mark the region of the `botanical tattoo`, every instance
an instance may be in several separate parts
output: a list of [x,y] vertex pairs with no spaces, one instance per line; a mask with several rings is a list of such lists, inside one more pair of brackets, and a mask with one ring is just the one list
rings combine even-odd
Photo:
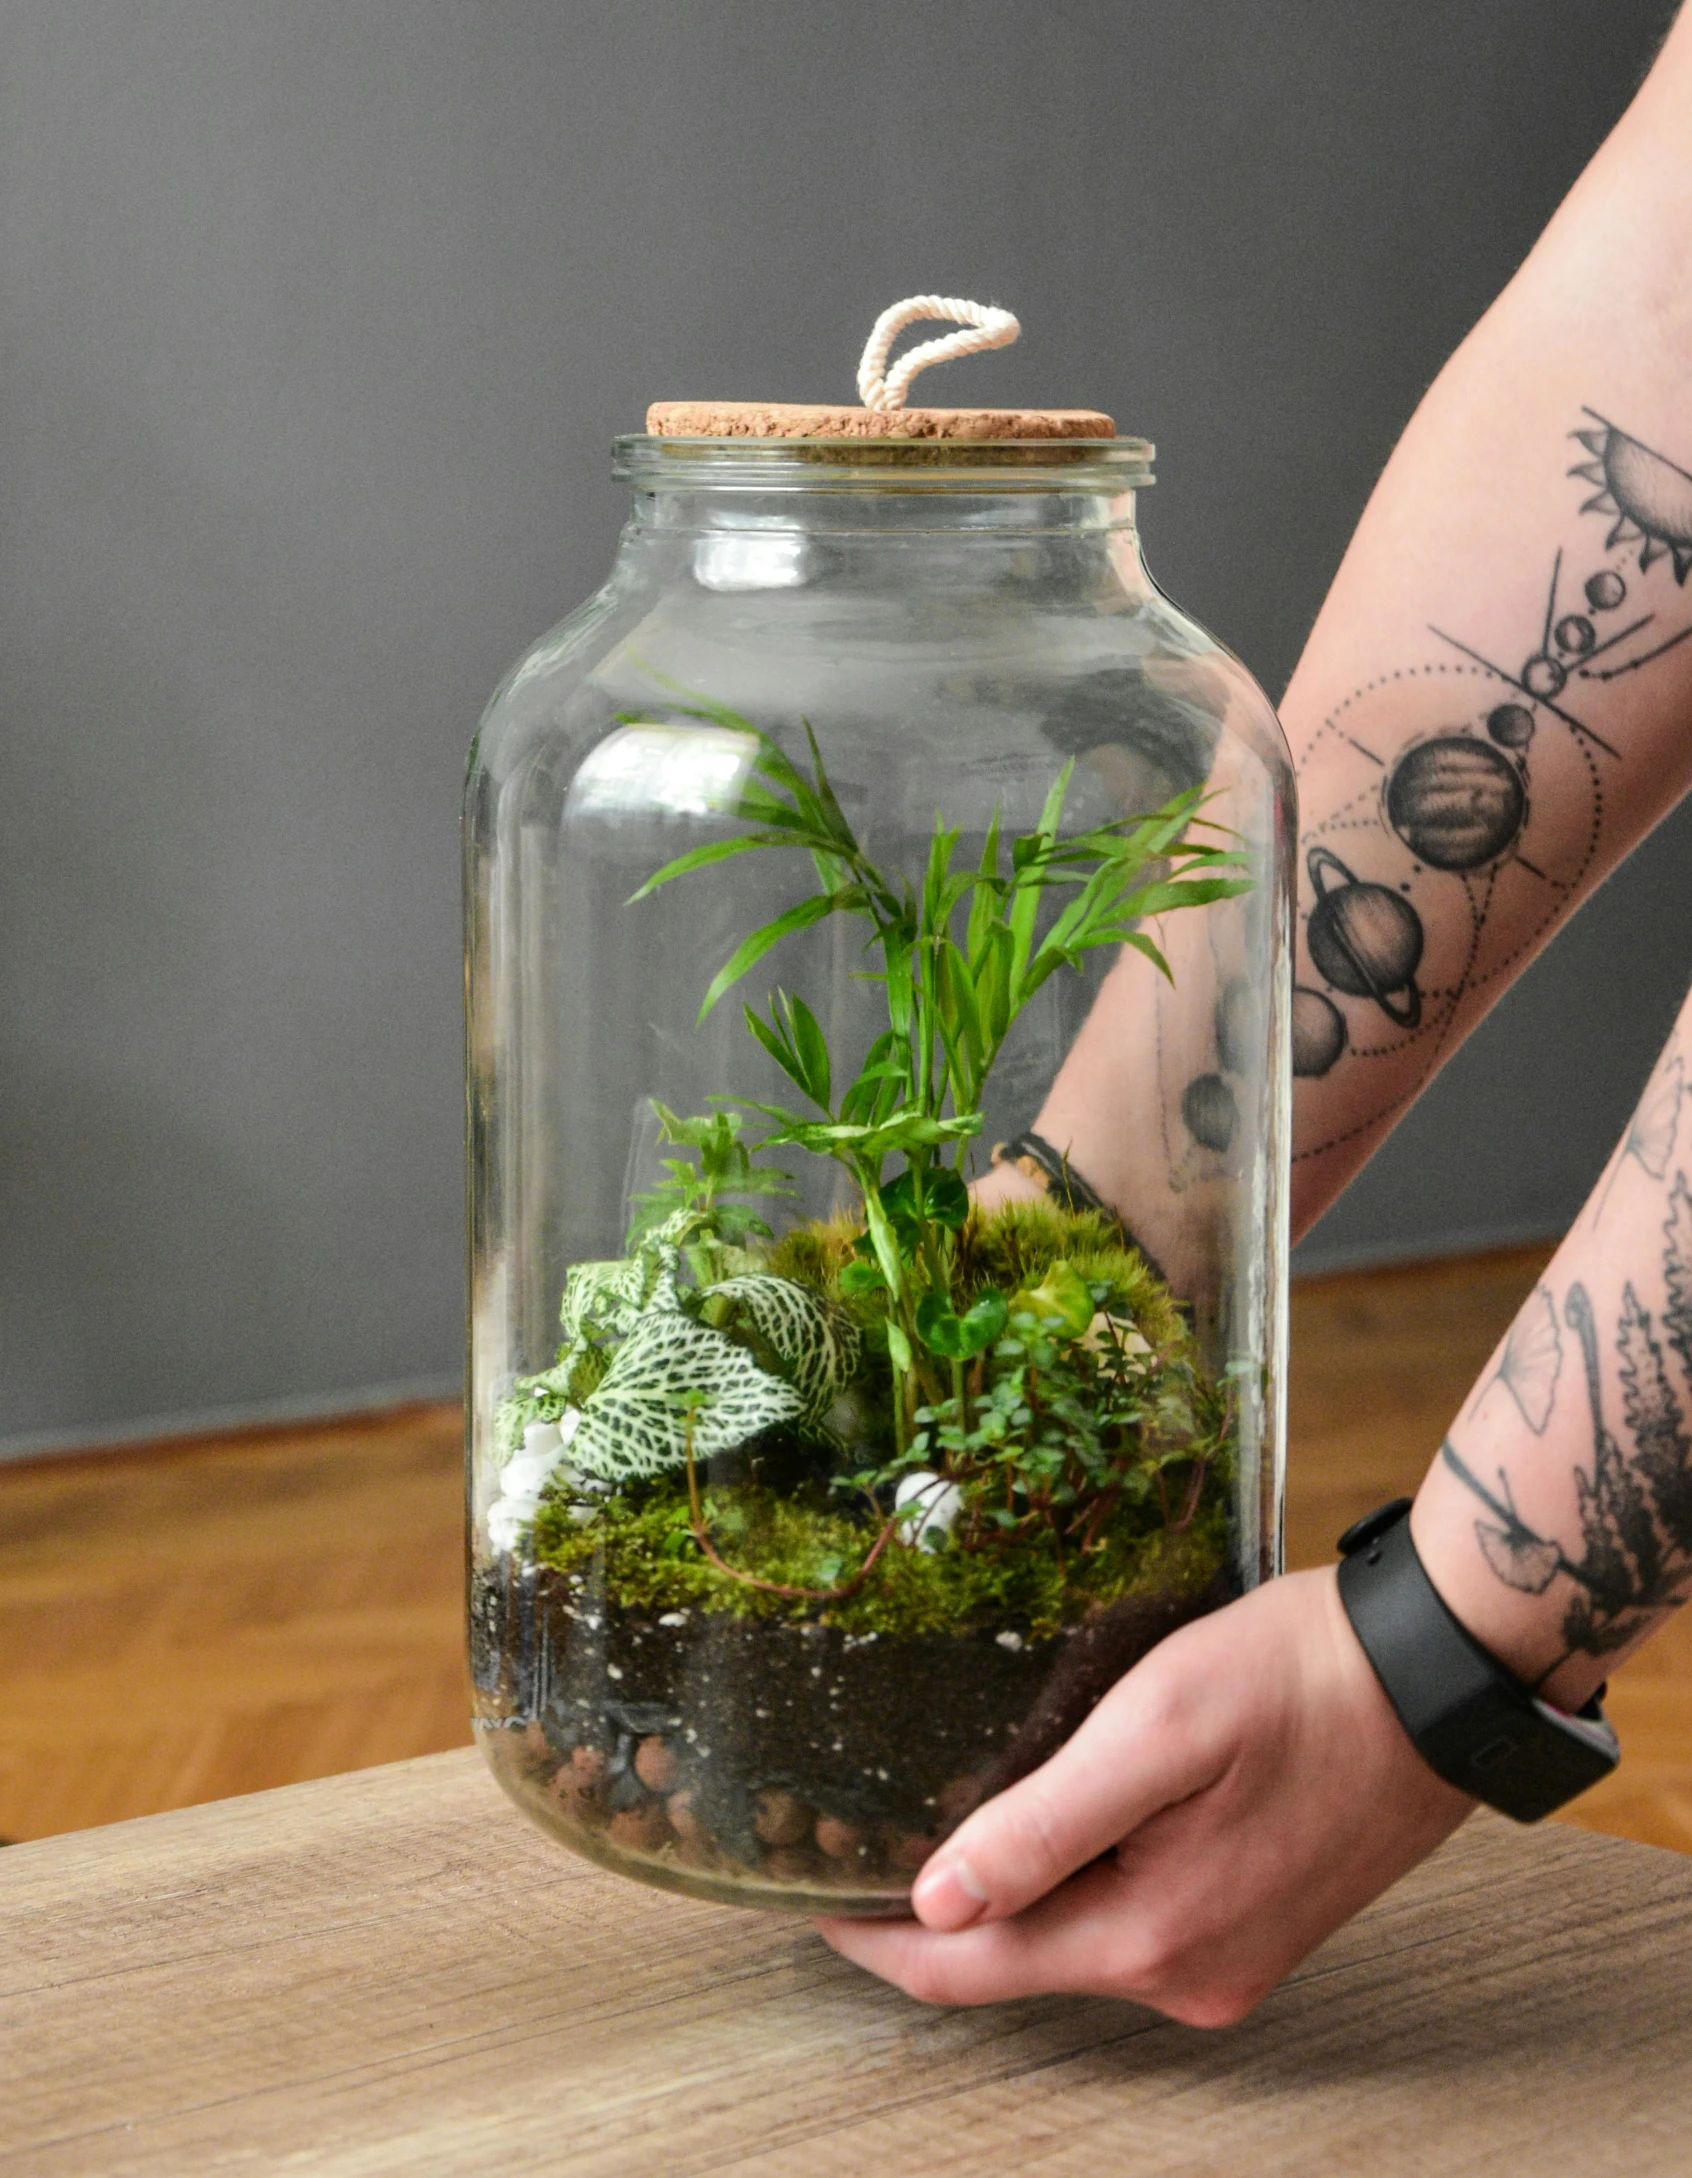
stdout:
[[1537,1436],[1544,1433],[1554,1401],[1562,1354],[1555,1304],[1549,1290],[1541,1284],[1521,1310],[1507,1337],[1503,1357],[1492,1381],[1505,1385],[1529,1426]]
[[[1686,1394],[1692,1386],[1692,1196],[1684,1172],[1676,1172],[1663,1229],[1664,1304],[1659,1325],[1627,1284],[1613,1336],[1624,1438],[1611,1427],[1602,1382],[1599,1333],[1588,1291],[1579,1281],[1569,1286],[1561,1317],[1579,1345],[1593,1445],[1591,1469],[1575,1473],[1579,1550],[1536,1530],[1518,1512],[1508,1475],[1499,1467],[1496,1490],[1480,1480],[1448,1439],[1441,1453],[1446,1467],[1487,1509],[1475,1523],[1476,1540],[1491,1570],[1507,1585],[1526,1594],[1543,1594],[1561,1579],[1569,1588],[1561,1626],[1564,1650],[1544,1675],[1577,1651],[1599,1656],[1626,1645],[1645,1628],[1649,1614],[1678,1603],[1692,1575],[1692,1439],[1686,1427]],[[1549,1289],[1539,1287],[1513,1328],[1494,1382],[1502,1380],[1535,1432],[1543,1433],[1555,1400],[1563,1352],[1557,1314]]]
[[1630,1123],[1629,1129],[1615,1156],[1594,1210],[1594,1224],[1601,1219],[1615,1184],[1630,1158],[1655,1181],[1663,1181],[1674,1151],[1684,1079],[1683,1060],[1673,1038],[1658,1063]]
[[[1309,1157],[1369,1128],[1411,1099],[1439,1064],[1465,997],[1510,976],[1572,903],[1598,853],[1606,783],[1626,750],[1593,723],[1593,706],[1605,684],[1646,669],[1692,638],[1685,587],[1692,572],[1692,473],[1590,409],[1573,435],[1584,457],[1568,473],[1589,489],[1577,512],[1607,520],[1600,551],[1583,522],[1578,545],[1553,552],[1537,625],[1524,631],[1520,657],[1487,655],[1458,628],[1429,627],[1437,651],[1352,693],[1323,724],[1313,742],[1337,768],[1338,802],[1304,832],[1304,956],[1292,1005],[1293,1072],[1324,1077],[1347,1054],[1352,1063],[1398,1059],[1415,1045],[1420,1063],[1410,1081],[1396,1064],[1375,1105],[1348,1109],[1343,1131],[1300,1148]],[[1393,748],[1391,719],[1405,682],[1424,679],[1450,700],[1449,721]],[[1660,1173],[1672,1151],[1661,1117],[1631,1153]]]

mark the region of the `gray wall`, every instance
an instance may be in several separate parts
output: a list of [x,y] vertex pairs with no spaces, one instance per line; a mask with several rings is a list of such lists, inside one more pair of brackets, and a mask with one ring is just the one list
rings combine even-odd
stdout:
[[[1374,475],[1425,381],[1507,276],[1632,89],[1666,9],[1563,0],[741,0],[5,0],[0,39],[0,1437],[13,1443],[453,1380],[461,1335],[456,807],[464,748],[485,693],[514,653],[598,581],[620,516],[605,445],[658,395],[848,396],[857,346],[883,303],[927,286],[1005,300],[1024,316],[1022,346],[956,372],[936,398],[1098,403],[1163,448],[1145,530],[1160,579],[1279,688]],[[1433,1248],[1557,1226],[1593,1175],[1688,972],[1692,862],[1677,822],[1516,994],[1312,1243],[1311,1256]]]

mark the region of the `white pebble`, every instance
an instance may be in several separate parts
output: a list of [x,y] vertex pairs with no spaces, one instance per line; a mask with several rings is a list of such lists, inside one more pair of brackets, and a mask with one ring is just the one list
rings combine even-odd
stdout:
[[1024,1645],[1023,1638],[1019,1633],[1007,1629],[997,1634],[995,1638],[998,1645],[1012,1652],[1020,1651]]
[[895,1511],[903,1511],[908,1507],[920,1508],[901,1530],[902,1538],[909,1543],[934,1548],[949,1535],[962,1509],[962,1492],[933,1471],[917,1470],[899,1481],[895,1493]]
[[502,1494],[507,1497],[537,1496],[550,1478],[560,1455],[531,1454],[524,1452],[508,1462],[499,1477]]
[[563,1450],[563,1439],[558,1422],[540,1420],[529,1423],[524,1430],[523,1454],[530,1460],[555,1459]]
[[496,1552],[508,1552],[513,1548],[519,1532],[533,1513],[523,1509],[529,1502],[500,1499],[490,1509],[488,1515],[488,1530],[490,1543]]
[[687,1623],[688,1613],[684,1610],[665,1613],[661,1615],[657,1622],[660,1626],[669,1627],[678,1627]]

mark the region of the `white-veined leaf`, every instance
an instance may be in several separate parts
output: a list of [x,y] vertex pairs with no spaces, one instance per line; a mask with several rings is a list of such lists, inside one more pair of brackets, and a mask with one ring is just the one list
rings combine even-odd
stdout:
[[683,1312],[644,1316],[619,1349],[602,1383],[583,1405],[581,1421],[570,1443],[571,1464],[603,1480],[617,1482],[653,1476],[685,1466],[690,1431],[695,1460],[705,1461],[776,1424],[799,1419],[803,1403],[795,1387],[762,1369],[747,1350]]
[[852,1319],[826,1296],[805,1285],[768,1274],[749,1274],[730,1278],[709,1289],[708,1298],[728,1299],[743,1313],[755,1331],[776,1354],[803,1403],[803,1420],[818,1422],[855,1373],[861,1348],[858,1330]]

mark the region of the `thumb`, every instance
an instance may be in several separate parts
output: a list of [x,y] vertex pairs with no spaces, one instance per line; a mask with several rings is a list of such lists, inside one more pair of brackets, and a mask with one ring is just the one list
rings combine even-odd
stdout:
[[913,1886],[911,1904],[920,1922],[945,1933],[1015,1914],[1113,1846],[1154,1814],[1213,1783],[1226,1766],[1226,1749],[1216,1729],[1203,1729],[1180,1685],[1178,1634],[1115,1686],[1065,1745],[1038,1769],[982,1806],[929,1858]]

